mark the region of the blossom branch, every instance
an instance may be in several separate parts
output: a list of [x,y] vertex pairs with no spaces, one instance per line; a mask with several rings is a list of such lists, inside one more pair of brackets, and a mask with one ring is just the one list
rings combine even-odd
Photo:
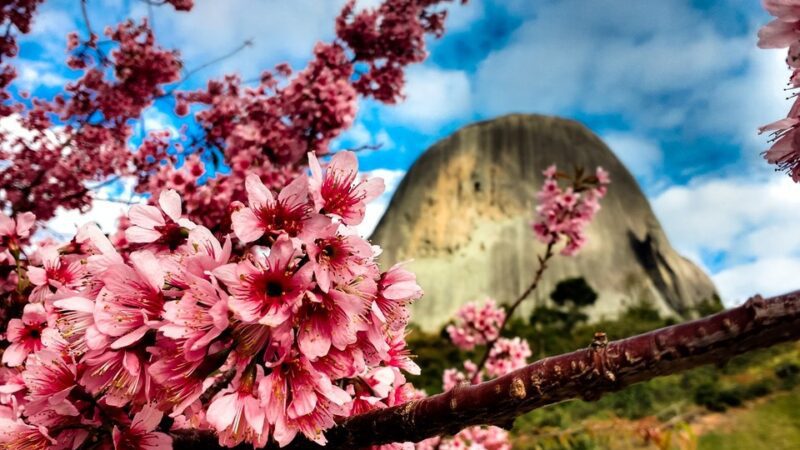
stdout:
[[[800,338],[800,290],[768,299],[756,296],[741,306],[711,316],[609,343],[603,333],[598,333],[590,348],[541,360],[499,378],[476,385],[458,387],[442,394],[390,408],[378,410],[350,418],[327,433],[328,442],[327,449],[357,448],[394,442],[417,441],[437,435],[453,434],[466,427],[487,424],[510,427],[516,417],[535,409],[570,399],[596,400],[606,393],[622,389],[630,385],[660,376],[681,372],[705,364],[722,363],[739,354]],[[217,440],[211,433],[199,431],[176,431],[174,435],[176,448],[218,449]],[[320,447],[306,440],[294,440],[286,449],[307,449]]]

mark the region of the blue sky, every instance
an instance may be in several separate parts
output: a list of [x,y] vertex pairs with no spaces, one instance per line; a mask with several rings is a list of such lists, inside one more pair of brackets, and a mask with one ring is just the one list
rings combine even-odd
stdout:
[[[407,102],[391,108],[363,101],[355,127],[336,144],[343,147],[380,143],[383,150],[361,154],[362,168],[385,176],[392,190],[411,163],[431,144],[469,122],[513,112],[553,114],[578,119],[601,136],[631,169],[647,193],[675,248],[711,273],[726,302],[733,305],[753,293],[771,294],[799,287],[793,283],[800,268],[800,236],[795,230],[800,218],[800,190],[784,176],[776,174],[759,159],[767,139],[756,134],[756,127],[781,117],[789,107],[782,89],[788,75],[782,53],[755,48],[755,32],[770,19],[755,0],[698,1],[682,0],[472,0],[468,6],[452,8],[446,37],[430,43],[430,59],[408,71]],[[305,62],[315,41],[333,36],[333,19],[343,0],[196,0],[197,6],[191,14],[177,14],[164,7],[153,11],[158,40],[183,52],[188,68],[202,64],[252,38],[255,46],[192,77],[183,87],[191,88],[214,76],[234,71],[248,79],[284,60],[299,68]],[[74,74],[63,68],[64,35],[82,24],[76,0],[50,0],[42,8],[31,34],[22,40],[18,87],[47,97]],[[139,1],[90,0],[90,13],[96,30],[127,17],[149,15],[148,7]],[[148,111],[141,132],[176,124],[166,102]],[[387,193],[370,211],[370,225],[376,222],[390,197]],[[54,228],[74,227],[75,215],[63,214]]]

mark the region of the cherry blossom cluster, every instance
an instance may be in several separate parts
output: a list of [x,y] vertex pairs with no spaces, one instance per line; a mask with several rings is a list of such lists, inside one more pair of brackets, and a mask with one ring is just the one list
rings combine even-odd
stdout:
[[366,204],[384,190],[380,179],[359,179],[355,154],[341,151],[324,168],[312,153],[308,155],[312,173],[298,176],[276,193],[253,174],[246,178],[247,202],[231,206],[231,233],[220,235],[186,218],[180,195],[174,190],[162,190],[155,205],[136,205],[130,210],[124,236],[127,248],[122,252],[93,224],[83,226],[73,240],[63,246],[45,242],[24,249],[34,218],[30,213],[0,218],[5,259],[15,265],[21,281],[11,289],[23,293],[26,301],[19,316],[10,320],[0,376],[0,444],[12,448],[104,448],[145,450],[171,448],[170,431],[182,428],[214,430],[224,447],[247,443],[261,448],[272,441],[283,447],[300,435],[324,445],[325,431],[344,417],[399,404],[421,396],[405,379],[403,372],[419,374],[405,346],[408,305],[423,294],[413,275],[398,265],[382,273],[375,259],[380,250],[356,234],[353,227],[362,221]]
[[[792,71],[789,81],[790,89],[794,90],[800,87],[800,1],[792,0],[765,0],[761,2],[768,12],[777,18],[760,29],[758,46],[762,48],[788,48],[787,64]],[[777,165],[779,169],[787,172],[795,182],[800,181],[800,135],[798,135],[798,125],[800,125],[800,97],[794,94],[795,100],[786,117],[764,126],[758,130],[763,133],[768,131],[772,133],[772,145],[764,154],[765,159],[771,164]]]
[[132,157],[128,141],[133,131],[133,123],[154,100],[165,93],[163,86],[178,80],[181,66],[177,53],[158,46],[146,22],[137,24],[129,21],[104,31],[113,49],[109,54],[100,48],[98,36],[92,33],[82,42],[75,32],[68,37],[69,67],[83,71],[82,77],[65,85],[64,91],[50,100],[32,99],[32,106],[15,117],[24,132],[13,130],[0,130],[3,145],[0,149],[0,157],[5,163],[0,170],[0,190],[3,194],[3,205],[16,211],[31,211],[41,220],[51,219],[59,206],[69,209],[83,209],[90,204],[92,183],[100,184],[110,176],[124,174],[127,170]]
[[501,428],[492,426],[486,427],[472,427],[466,428],[450,438],[435,437],[421,442],[416,446],[416,450],[511,450],[512,446],[510,442],[509,433],[505,430]]
[[245,179],[249,173],[258,175],[267,187],[275,189],[286,184],[306,168],[308,151],[320,157],[331,152],[331,142],[352,125],[356,115],[359,96],[393,104],[402,98],[405,68],[410,64],[421,62],[427,55],[425,40],[426,35],[440,36],[443,32],[445,13],[439,6],[453,0],[386,0],[373,8],[357,8],[355,0],[348,0],[336,21],[336,38],[331,42],[320,42],[315,46],[313,57],[305,68],[295,72],[288,64],[280,64],[272,70],[263,72],[256,86],[249,86],[236,76],[227,76],[220,80],[211,80],[203,90],[176,93],[175,111],[179,116],[192,113],[202,132],[173,145],[147,144],[148,148],[137,160],[140,182],[138,190],[156,195],[162,190],[182,188],[191,177],[179,173],[187,170],[181,165],[185,156],[199,155],[205,166],[227,166],[229,173],[208,179],[183,195],[187,216],[210,228],[223,226],[228,212],[219,206],[246,201]]
[[[446,328],[454,345],[465,350],[473,350],[479,345],[486,346],[486,356],[480,366],[469,359],[465,361],[463,371],[453,368],[446,369],[443,374],[443,389],[447,391],[462,385],[477,384],[485,378],[494,378],[504,375],[527,365],[527,360],[532,354],[527,342],[517,337],[511,339],[499,336],[505,324],[506,312],[502,307],[498,307],[493,299],[487,299],[481,306],[473,302],[467,303],[457,311],[455,323]],[[420,442],[417,446],[417,450],[439,449],[511,449],[508,432],[500,428],[491,426],[466,428],[454,436],[445,438],[437,437]]]
[[481,307],[475,302],[468,302],[456,312],[455,323],[448,325],[446,329],[453,344],[464,350],[472,350],[477,345],[483,345],[490,341],[494,341],[499,337],[500,329],[506,318],[505,310],[497,305],[493,299],[486,299]]
[[[572,177],[558,171],[554,165],[547,168],[543,173],[545,179],[542,189],[537,193],[538,204],[536,208],[537,217],[532,226],[537,238],[542,242],[549,245],[554,245],[562,241],[566,242],[561,251],[563,255],[574,255],[584,246],[587,240],[584,230],[594,217],[601,207],[599,203],[606,193],[610,179],[608,173],[601,168],[597,168],[594,174],[585,174],[580,170]],[[569,185],[565,188],[561,187],[558,180],[563,178],[569,179]]]
[[19,105],[8,104],[8,100],[12,97],[7,89],[16,77],[16,70],[7,60],[17,55],[18,46],[15,34],[20,33],[25,34],[29,32],[33,16],[37,8],[45,0],[5,0],[0,11],[0,25],[5,31],[0,37],[0,117],[6,117],[19,110]]

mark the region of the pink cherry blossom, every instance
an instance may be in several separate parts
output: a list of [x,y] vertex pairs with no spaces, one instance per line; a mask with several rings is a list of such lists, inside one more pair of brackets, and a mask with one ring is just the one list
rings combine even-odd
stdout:
[[172,250],[176,249],[179,245],[185,241],[189,231],[194,228],[195,224],[181,216],[181,200],[176,190],[161,191],[158,202],[161,209],[148,205],[134,205],[129,212],[129,217],[132,225],[125,230],[125,236],[129,243],[146,244],[153,243],[165,246]]
[[115,450],[172,450],[172,438],[166,433],[155,431],[161,420],[164,414],[151,404],[146,404],[142,408],[134,417],[130,425],[127,429],[121,429],[115,425],[112,433],[112,437]]
[[498,307],[493,299],[486,299],[482,307],[472,302],[465,304],[456,313],[455,323],[450,325],[446,329],[454,345],[465,350],[472,350],[477,345],[483,345],[498,338],[501,325],[505,322],[506,313],[502,307]]
[[296,259],[299,255],[287,235],[281,235],[271,248],[269,256],[257,255],[243,262],[227,267],[229,275],[223,274],[222,268],[215,271],[228,286],[232,295],[229,300],[229,307],[239,319],[248,323],[259,323],[271,326],[276,326],[289,319],[300,298],[311,286],[312,273],[308,265],[299,268],[295,268]]
[[292,441],[298,432],[303,434],[309,439],[321,445],[326,443],[323,431],[334,425],[333,414],[344,414],[343,406],[352,399],[347,393],[331,383],[330,379],[319,372],[303,356],[291,358],[262,379],[259,386],[259,393],[264,402],[267,418],[274,426],[274,438],[281,447]]
[[84,282],[84,277],[87,271],[85,262],[79,259],[72,258],[71,260],[61,257],[57,248],[51,246],[40,250],[40,256],[44,267],[28,266],[28,279],[37,287],[32,290],[31,297],[32,301],[43,301],[46,296],[50,293],[50,288],[56,289],[56,291],[63,290],[69,291],[79,288]]
[[104,349],[110,344],[111,338],[98,329],[95,320],[95,302],[83,297],[77,296],[57,300],[52,303],[58,313],[58,318],[55,325],[61,336],[68,344],[70,353],[81,355],[90,350]]
[[165,275],[156,256],[146,250],[129,255],[132,267],[126,264],[118,264],[110,267],[100,278],[104,285],[97,297],[94,314],[96,328],[103,333],[115,339],[111,344],[111,349],[119,349],[136,343],[150,330],[156,328],[164,306],[165,299],[162,290]]
[[0,211],[0,236],[2,243],[5,247],[19,249],[20,241],[29,237],[32,228],[37,217],[32,213],[28,212],[21,213],[12,218]]
[[164,305],[164,322],[158,329],[166,336],[184,343],[183,351],[188,360],[193,361],[205,357],[209,344],[228,328],[229,323],[228,316],[227,297],[221,289],[210,281],[189,274],[189,287],[180,300],[168,302]]
[[21,365],[29,354],[37,351],[42,348],[42,342],[41,340],[42,332],[47,323],[47,317],[43,305],[39,303],[32,303],[25,305],[22,319],[11,319],[8,325],[7,334],[7,339],[11,343],[5,350],[2,357],[2,363],[13,367]]
[[300,235],[300,239],[305,243],[309,257],[314,264],[313,267],[316,283],[323,292],[328,292],[332,284],[338,284],[346,282],[364,273],[366,265],[372,255],[372,248],[368,242],[356,235],[344,235],[339,232],[340,225],[334,222],[326,216],[316,214],[306,225],[306,230]]
[[377,295],[372,305],[373,326],[386,328],[393,333],[399,333],[403,331],[408,323],[409,319],[408,307],[414,301],[422,297],[423,291],[417,283],[415,274],[403,268],[402,264],[396,264],[380,276]]
[[587,240],[584,229],[591,221],[600,208],[599,202],[605,195],[610,179],[608,173],[598,167],[592,176],[584,176],[580,170],[570,186],[563,188],[557,182],[558,173],[554,165],[543,171],[545,179],[542,189],[538,192],[537,197],[539,203],[536,208],[537,218],[532,224],[533,231],[540,241],[551,246],[563,241],[565,244],[561,250],[563,255],[574,255],[586,244]]
[[228,389],[221,391],[208,406],[207,420],[218,432],[220,445],[233,447],[244,442],[250,443],[257,447],[264,447],[270,438],[270,423],[266,417],[266,413],[262,405],[265,401],[260,398],[258,386],[264,377],[263,370],[260,366],[255,369],[249,369],[236,377]]
[[351,293],[336,289],[332,289],[325,293],[319,293],[313,296],[314,300],[306,303],[300,311],[299,331],[297,337],[298,346],[301,352],[310,360],[314,360],[329,353],[331,346],[343,351],[347,346],[356,343],[358,330],[366,329],[366,314],[370,305],[365,298],[355,293]]
[[313,153],[308,153],[309,164],[312,175],[310,179],[312,195],[316,208],[326,214],[331,214],[340,218],[344,224],[357,225],[363,220],[366,203],[379,196],[384,190],[383,179],[375,178],[357,182],[358,170],[358,164],[355,155],[350,152],[341,152],[334,155],[325,170],[324,174],[319,162]]
[[281,190],[276,198],[256,175],[249,175],[246,181],[249,207],[234,212],[231,218],[233,229],[239,239],[245,243],[255,241],[265,234],[273,235],[284,231],[290,236],[295,236],[302,230],[303,222],[309,215],[308,194],[308,183],[302,178],[298,178]]
[[67,397],[76,386],[77,374],[77,366],[58,353],[48,349],[44,349],[30,356],[27,362],[25,371],[22,375],[28,392],[26,398],[27,402],[25,406],[27,414],[36,414],[42,411],[53,410],[58,414],[76,416],[79,412]]
[[82,361],[86,366],[85,371],[79,381],[90,392],[95,395],[100,395],[108,405],[121,407],[132,401],[141,399],[149,388],[150,376],[147,372],[145,363],[149,358],[142,349],[135,348],[120,350],[93,350],[86,354]]
[[528,363],[527,359],[532,355],[528,342],[517,337],[511,339],[505,338],[499,338],[491,350],[485,366],[486,371],[489,377],[493,378],[501,376],[526,366]]

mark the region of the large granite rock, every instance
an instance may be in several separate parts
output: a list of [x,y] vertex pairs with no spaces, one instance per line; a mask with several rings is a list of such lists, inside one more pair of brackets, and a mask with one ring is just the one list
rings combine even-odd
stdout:
[[715,296],[715,288],[707,275],[694,264],[677,253],[670,245],[646,198],[632,175],[601,140],[583,125],[575,121],[536,115],[510,115],[464,127],[427,150],[411,168],[399,186],[372,237],[373,241],[383,247],[382,264],[414,259],[408,266],[416,273],[426,295],[414,305],[412,320],[424,329],[433,331],[445,324],[461,304],[490,296],[501,302],[510,302],[531,283],[537,257],[544,249],[528,227],[534,215],[535,193],[542,183],[542,170],[552,163],[569,170],[575,165],[591,168],[601,166],[610,172],[612,183],[602,203],[602,209],[588,230],[589,244],[575,257],[556,256],[538,289],[521,309],[521,314],[529,314],[535,304],[545,303],[556,282],[568,277],[583,276],[599,292],[599,299],[588,312],[591,317],[614,316],[632,302],[648,300],[666,315],[686,316],[698,302]]

